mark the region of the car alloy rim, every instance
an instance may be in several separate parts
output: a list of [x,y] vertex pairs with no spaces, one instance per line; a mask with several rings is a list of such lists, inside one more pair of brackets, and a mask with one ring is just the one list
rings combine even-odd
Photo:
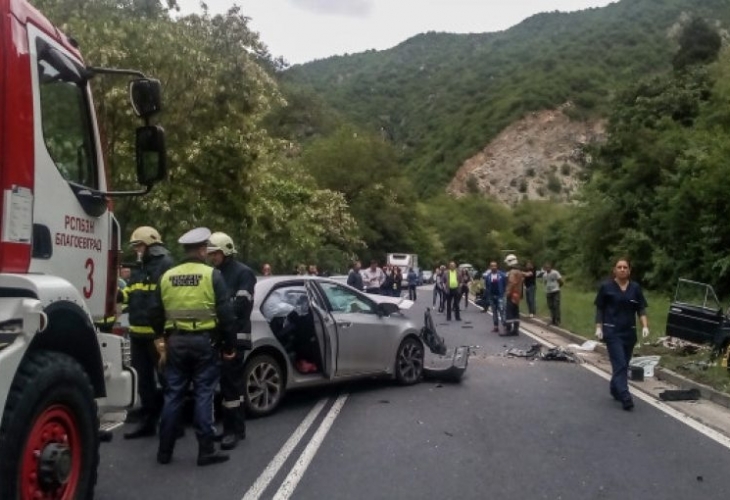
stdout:
[[278,369],[270,363],[266,362],[262,362],[255,365],[250,374],[247,383],[247,390],[249,397],[249,401],[252,406],[260,410],[265,410],[274,405],[277,401],[281,392],[281,378]]
[[29,434],[22,457],[21,474],[21,498],[28,498],[48,500],[71,500],[75,498],[81,473],[82,464],[80,435],[75,417],[70,409],[61,405],[55,405],[46,409],[36,420]]
[[423,367],[422,350],[418,344],[414,342],[407,342],[402,348],[399,357],[399,371],[404,380],[410,382],[419,379]]

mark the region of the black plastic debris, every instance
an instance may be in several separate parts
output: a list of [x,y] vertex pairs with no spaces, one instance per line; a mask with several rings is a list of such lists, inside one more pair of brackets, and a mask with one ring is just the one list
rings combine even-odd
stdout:
[[699,400],[701,397],[700,389],[694,388],[686,390],[665,390],[659,394],[659,398],[664,401],[692,401]]
[[579,363],[580,359],[574,353],[567,351],[561,347],[553,347],[544,352],[540,352],[540,359],[548,361],[561,361],[575,363]]
[[541,344],[537,343],[531,345],[529,349],[511,348],[506,351],[505,355],[509,357],[520,357],[524,358],[533,359],[539,356],[541,352]]

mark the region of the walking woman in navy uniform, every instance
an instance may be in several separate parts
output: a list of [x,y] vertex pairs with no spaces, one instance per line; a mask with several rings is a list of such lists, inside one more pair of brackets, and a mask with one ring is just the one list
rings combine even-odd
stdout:
[[610,394],[621,403],[624,410],[629,411],[633,409],[634,405],[628,386],[628,366],[637,340],[636,317],[640,319],[642,326],[642,338],[649,337],[648,321],[646,314],[647,303],[640,286],[635,282],[630,280],[630,264],[628,259],[622,258],[616,261],[613,270],[613,279],[607,280],[601,284],[594,302],[596,309],[596,337],[606,343],[612,368],[612,377],[610,383]]

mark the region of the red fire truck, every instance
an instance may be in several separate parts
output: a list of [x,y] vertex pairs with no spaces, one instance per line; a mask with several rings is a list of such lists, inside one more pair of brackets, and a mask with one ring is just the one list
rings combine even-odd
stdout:
[[[149,121],[160,109],[160,83],[135,71],[86,67],[76,44],[24,0],[0,0],[0,498],[4,500],[27,499],[92,499],[99,458],[99,413],[105,408],[123,408],[134,404],[136,393],[135,373],[129,366],[129,349],[124,337],[99,332],[94,325],[114,313],[121,228],[111,212],[111,198],[144,194],[166,174],[163,130]],[[109,192],[89,81],[102,75],[123,76],[128,80],[133,110],[145,123],[135,131],[137,180],[145,189],[121,192]]]

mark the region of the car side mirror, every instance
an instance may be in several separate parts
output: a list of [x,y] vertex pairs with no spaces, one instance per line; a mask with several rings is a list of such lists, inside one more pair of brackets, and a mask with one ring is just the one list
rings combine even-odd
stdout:
[[150,187],[155,183],[164,179],[166,175],[166,160],[165,137],[163,127],[150,125],[146,126],[138,127],[136,131],[136,147],[137,179],[139,184]]
[[137,116],[146,120],[161,111],[161,84],[158,79],[140,78],[131,81],[129,86],[130,100],[134,111]]
[[400,308],[395,304],[387,302],[378,304],[378,314],[381,316],[390,316],[400,312]]

